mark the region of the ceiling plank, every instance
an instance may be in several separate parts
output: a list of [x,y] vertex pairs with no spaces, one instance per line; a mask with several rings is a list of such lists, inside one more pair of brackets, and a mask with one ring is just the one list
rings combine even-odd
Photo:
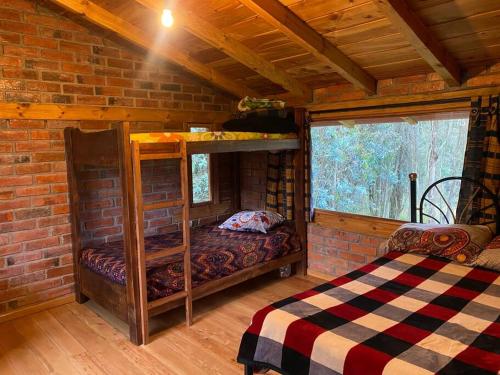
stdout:
[[137,45],[142,47],[160,57],[176,64],[186,69],[197,76],[230,93],[239,97],[243,97],[247,95],[258,96],[258,93],[232,80],[225,77],[218,72],[195,60],[186,54],[173,47],[166,45],[161,46],[156,46],[154,39],[145,32],[121,18],[116,16],[105,9],[87,0],[50,0],[55,3],[70,11],[78,14],[95,24],[116,33],[120,37]]
[[[174,11],[175,25],[176,23],[191,33],[249,68],[253,70],[274,83],[278,84],[291,93],[299,97],[305,98],[309,103],[312,99],[312,90],[304,84],[277,67],[269,61],[263,58],[240,42],[190,11],[184,10],[179,6]],[[138,3],[154,11],[160,15],[166,3],[162,0],[134,0]]]
[[442,77],[449,86],[453,87],[461,85],[461,73],[459,65],[452,56],[448,53],[444,47],[423,22],[411,9],[405,0],[377,0],[375,1],[379,8],[409,41],[426,62]]
[[319,60],[335,69],[341,76],[358,87],[370,94],[375,94],[377,84],[375,79],[355,63],[330,42],[284,5],[277,0],[241,0],[239,1],[286,35],[291,39],[313,54]]

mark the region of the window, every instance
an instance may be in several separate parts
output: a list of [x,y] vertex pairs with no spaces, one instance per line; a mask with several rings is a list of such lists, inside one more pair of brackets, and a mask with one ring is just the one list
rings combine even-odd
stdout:
[[[209,154],[193,154],[191,157],[191,166],[192,188],[192,202],[195,204],[203,203],[211,201],[210,176],[210,158]],[[205,127],[191,127],[190,132],[205,132],[210,130]]]
[[[422,117],[393,119],[363,120],[356,123],[345,121],[343,126],[332,124],[328,126],[314,126],[311,131],[312,145],[312,183],[313,203],[315,208],[402,220],[410,220],[408,174],[415,171],[418,175],[417,183],[418,201],[426,187],[440,178],[451,176],[460,176],[462,172],[467,135],[468,122],[466,113],[449,113]],[[458,197],[457,188],[451,188],[444,192],[455,210]]]

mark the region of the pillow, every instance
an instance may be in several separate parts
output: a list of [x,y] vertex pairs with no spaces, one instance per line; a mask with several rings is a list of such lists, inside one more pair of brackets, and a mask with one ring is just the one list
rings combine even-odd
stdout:
[[388,246],[389,251],[393,250],[410,253],[427,254],[444,257],[463,264],[470,265],[476,260],[481,252],[491,240],[492,234],[488,226],[455,224],[450,225],[434,224],[425,224],[409,223],[403,225],[390,236]]
[[237,231],[245,231],[266,233],[275,226],[284,222],[284,218],[278,213],[267,211],[241,211],[232,216],[219,226],[219,228]]
[[485,250],[480,253],[477,259],[473,262],[472,266],[479,266],[500,272],[500,236],[496,236],[487,246]]

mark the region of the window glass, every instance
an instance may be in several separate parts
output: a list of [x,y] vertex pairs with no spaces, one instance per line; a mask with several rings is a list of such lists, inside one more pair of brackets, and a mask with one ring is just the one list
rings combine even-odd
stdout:
[[[346,120],[343,125],[314,126],[311,131],[312,145],[312,190],[314,207],[343,212],[403,220],[410,220],[409,173],[416,172],[418,176],[417,185],[417,203],[426,187],[441,178],[452,176],[461,176],[462,172],[467,135],[468,121],[465,113],[452,113],[418,118],[362,121],[355,124]],[[451,184],[442,192],[454,211],[456,209],[459,186]]]
[[[199,203],[208,202],[211,200],[210,187],[210,161],[209,154],[193,154],[191,157],[192,190],[192,197],[193,203]],[[210,130],[205,127],[191,127],[190,132],[205,132]]]

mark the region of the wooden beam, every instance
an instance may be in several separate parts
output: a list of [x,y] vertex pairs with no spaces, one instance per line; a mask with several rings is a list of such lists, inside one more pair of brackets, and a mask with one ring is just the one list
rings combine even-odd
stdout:
[[[179,25],[194,35],[236,60],[273,82],[280,85],[294,95],[306,99],[309,103],[312,99],[312,90],[302,83],[277,67],[237,40],[190,11],[184,10],[179,5],[174,12],[175,24]],[[134,0],[157,13],[159,18],[165,4],[164,0]]]
[[440,42],[418,16],[415,12],[413,12],[405,0],[376,0],[375,2],[379,8],[408,40],[411,44],[428,64],[445,80],[450,87],[459,86],[461,83],[461,71],[457,62],[446,50]]
[[72,12],[76,13],[99,26],[115,33],[120,37],[152,52],[156,55],[164,59],[175,63],[188,70],[192,73],[220,88],[238,97],[243,97],[247,95],[256,96],[259,95],[252,90],[240,84],[233,79],[228,79],[213,69],[195,60],[188,55],[168,45],[158,46],[155,43],[154,38],[150,37],[147,33],[123,19],[114,15],[112,13],[88,0],[50,0],[53,2]]
[[376,91],[376,80],[319,33],[315,30],[278,0],[240,0],[240,2],[246,6],[304,48],[311,53],[319,60],[335,69],[341,76],[350,82],[366,91],[368,93],[373,95]]
[[393,96],[384,96],[348,101],[339,101],[328,103],[314,103],[305,107],[310,112],[322,112],[361,109],[371,107],[385,107],[406,104],[413,105],[418,103],[422,104],[432,102],[449,100],[454,101],[470,102],[471,98],[478,96],[496,95],[500,94],[500,86],[490,86],[492,87],[464,89],[449,91],[421,94]]
[[226,121],[230,118],[230,114],[226,112],[208,112],[182,111],[154,109],[119,107],[108,107],[77,105],[48,104],[28,103],[10,103],[0,102],[0,119],[29,119],[52,120],[92,120],[115,121],[140,121],[174,122],[221,123]]

